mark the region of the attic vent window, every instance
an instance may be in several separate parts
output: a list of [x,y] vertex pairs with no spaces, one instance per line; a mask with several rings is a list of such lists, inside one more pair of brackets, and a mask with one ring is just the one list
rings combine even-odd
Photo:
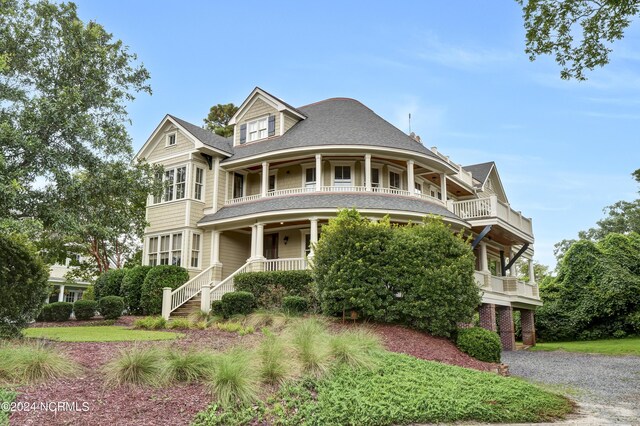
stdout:
[[167,135],[166,140],[166,146],[175,146],[176,144],[176,134],[174,133]]

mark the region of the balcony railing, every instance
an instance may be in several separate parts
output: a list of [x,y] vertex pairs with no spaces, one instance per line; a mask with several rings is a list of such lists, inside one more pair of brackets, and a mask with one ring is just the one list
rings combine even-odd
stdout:
[[531,219],[523,216],[521,212],[513,210],[509,205],[498,200],[496,196],[462,201],[450,201],[448,207],[456,215],[466,220],[489,218],[498,218],[529,235],[533,235]]
[[[321,186],[318,192],[316,186],[309,187],[291,188],[269,191],[264,198],[268,198],[301,194],[316,193],[342,193],[346,192],[353,193],[373,193],[403,196],[413,196],[425,200],[438,202],[442,204],[441,200],[426,194],[416,192],[412,195],[409,191],[400,189],[392,188],[373,187],[368,190],[365,186]],[[225,203],[225,205],[231,205],[258,200],[263,198],[261,194],[253,194],[247,196],[229,199]]]
[[475,278],[478,284],[481,289],[501,294],[513,296],[519,296],[537,300],[540,300],[538,287],[537,284],[532,284],[518,280],[514,277],[502,277],[490,275],[476,270],[475,274]]

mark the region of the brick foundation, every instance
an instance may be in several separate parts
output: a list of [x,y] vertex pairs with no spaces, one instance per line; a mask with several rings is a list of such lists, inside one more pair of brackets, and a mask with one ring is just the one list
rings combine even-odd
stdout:
[[509,306],[499,306],[498,309],[500,329],[500,337],[502,345],[503,350],[507,351],[511,351],[515,349],[515,337],[513,317],[513,309]]
[[496,320],[496,314],[495,305],[491,304],[481,304],[479,308],[479,317],[480,327],[492,331],[497,331]]
[[529,346],[534,346],[536,343],[535,329],[534,320],[534,310],[526,310],[522,309],[521,312],[521,318],[522,336],[523,344]]

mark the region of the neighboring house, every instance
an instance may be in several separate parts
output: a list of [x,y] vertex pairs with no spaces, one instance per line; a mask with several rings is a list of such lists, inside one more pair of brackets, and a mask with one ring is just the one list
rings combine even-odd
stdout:
[[46,302],[48,303],[59,302],[70,302],[72,303],[82,298],[82,294],[90,284],[89,282],[74,280],[70,280],[66,278],[66,274],[72,270],[71,259],[66,259],[65,264],[55,264],[50,267],[49,282],[52,292]]
[[[210,301],[233,289],[233,277],[241,271],[305,269],[323,225],[341,208],[356,208],[366,217],[377,219],[389,214],[393,223],[420,222],[425,215],[437,214],[454,229],[472,231],[476,237],[473,245],[477,258],[476,278],[483,294],[480,316],[483,327],[496,330],[496,310],[500,318],[503,343],[506,349],[514,348],[512,309],[521,310],[525,343],[534,344],[533,310],[541,304],[533,274],[532,221],[510,206],[494,162],[461,167],[433,148],[426,148],[415,135],[405,134],[358,101],[344,98],[333,98],[296,108],[257,87],[242,104],[230,123],[234,128],[234,135],[227,139],[170,115],[163,118],[136,157],[165,166],[163,179],[169,183],[162,197],[149,198],[142,263],[149,265],[174,264],[185,267],[193,279],[173,292],[166,291],[163,312],[165,317],[190,300],[201,300],[202,309],[208,310]],[[528,283],[516,280],[515,261],[521,256],[529,260],[530,278]]]

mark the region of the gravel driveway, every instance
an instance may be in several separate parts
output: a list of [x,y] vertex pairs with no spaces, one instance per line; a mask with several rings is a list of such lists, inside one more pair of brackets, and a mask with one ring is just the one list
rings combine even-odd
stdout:
[[522,350],[502,353],[502,362],[509,365],[510,374],[535,382],[549,385],[566,394],[579,404],[579,415],[568,422],[575,424],[623,424],[640,425],[640,357],[630,356],[608,356],[565,352],[561,351],[547,352],[533,352]]

